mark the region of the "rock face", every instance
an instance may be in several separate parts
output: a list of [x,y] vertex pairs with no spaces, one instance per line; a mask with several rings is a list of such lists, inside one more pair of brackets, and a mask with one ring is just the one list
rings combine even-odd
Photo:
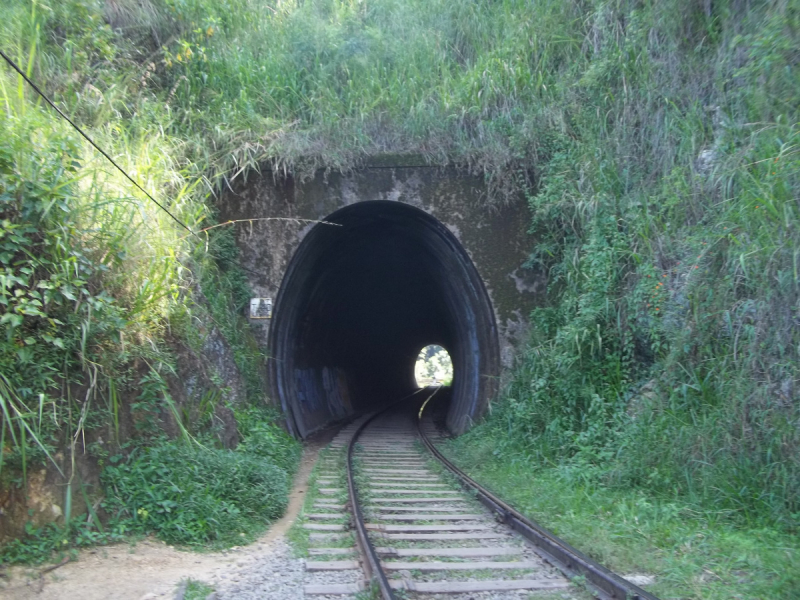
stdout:
[[[274,318],[250,320],[261,346],[276,360],[286,359],[270,331],[288,313],[285,301],[282,307],[279,292],[288,287],[287,271],[310,271],[324,283],[327,267],[321,266],[325,252],[301,265],[298,250],[324,235],[314,231],[327,226],[319,223],[343,208],[378,201],[416,208],[433,218],[429,221],[445,231],[440,237],[457,253],[463,253],[478,275],[495,325],[496,350],[487,347],[491,343],[479,340],[480,352],[497,353],[497,360],[483,361],[475,378],[493,380],[493,384],[471,388],[482,396],[468,412],[463,412],[455,429],[463,429],[478,416],[498,387],[499,368],[512,366],[515,346],[527,335],[527,316],[544,294],[547,285],[544,275],[525,267],[532,241],[527,234],[529,215],[525,198],[519,197],[501,204],[487,202],[484,179],[455,168],[431,167],[418,157],[377,158],[362,169],[346,174],[319,172],[312,179],[301,182],[269,172],[247,179],[219,199],[220,221],[235,221],[236,240],[255,296],[273,299]],[[318,379],[322,403],[331,395],[340,400],[329,414],[311,415],[297,433],[304,435],[316,428],[359,409],[358,393],[352,385],[335,383],[347,380],[347,370],[332,357],[326,364],[301,364],[306,359],[298,358],[302,393],[306,395],[309,378]],[[422,249],[414,258],[432,279],[431,297],[437,296],[436,282],[449,277],[453,267],[433,256],[438,250],[432,249],[427,256]],[[386,244],[395,244],[398,253],[412,254],[423,243],[409,227],[406,239],[397,227],[386,235]],[[459,321],[454,327],[466,332],[468,316],[452,315],[461,309],[451,299],[441,318]],[[285,408],[290,401],[276,384],[276,371],[270,368],[272,391]],[[383,248],[364,242],[359,251],[380,257]],[[341,253],[344,262],[346,247],[331,243],[326,254]],[[401,313],[401,308],[384,302],[384,314]],[[301,367],[318,368],[319,374],[300,373]],[[328,343],[308,336],[307,346]],[[453,401],[458,401],[458,363]],[[395,265],[399,277],[414,278]],[[347,231],[351,237],[361,235],[354,226]],[[367,265],[353,263],[352,269],[368,270]],[[338,331],[335,336],[341,338],[349,333]],[[375,227],[380,226],[380,215],[375,218]],[[364,294],[372,293],[365,285]]]

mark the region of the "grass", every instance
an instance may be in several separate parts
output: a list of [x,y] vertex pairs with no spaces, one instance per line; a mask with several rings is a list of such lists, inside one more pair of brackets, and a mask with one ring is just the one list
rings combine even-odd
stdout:
[[188,579],[186,585],[183,596],[182,595],[183,600],[205,600],[214,590],[212,587],[200,581]]
[[[315,465],[309,477],[308,484],[308,490],[305,497],[303,507],[294,523],[289,530],[287,537],[296,557],[308,558],[308,549],[314,545],[309,538],[310,531],[302,526],[309,521],[303,516],[307,513],[327,512],[327,510],[315,509],[313,505],[318,500],[323,498],[338,502],[339,500],[320,494],[319,490],[321,486],[318,481],[323,461],[328,460],[334,460],[339,470],[340,487],[346,489],[345,455],[342,451],[326,448],[320,451]],[[340,539],[334,538],[324,542],[324,547],[350,547],[354,545],[353,536],[346,536]],[[341,500],[342,505],[347,500]]]
[[186,448],[176,444],[153,446],[143,453],[134,453],[119,465],[115,461],[105,469],[103,476],[108,495],[103,507],[134,531],[155,531],[167,543],[215,547],[227,547],[254,541],[263,532],[267,524],[279,517],[286,507],[290,483],[286,469],[269,460],[246,453],[212,449]]
[[442,446],[448,457],[476,479],[527,515],[619,574],[648,574],[656,577],[656,584],[647,588],[661,598],[731,599],[736,598],[795,598],[800,590],[800,549],[794,536],[769,528],[743,528],[734,521],[726,510],[713,510],[676,499],[664,499],[636,490],[617,490],[581,481],[563,468],[543,468],[523,459],[511,461],[492,455],[492,437],[482,436],[479,430]]
[[[99,490],[86,490],[75,476],[78,457],[87,452],[102,465],[113,455],[127,456],[134,447],[162,446],[167,429],[191,445],[201,439],[211,455],[221,447],[220,416],[235,411],[251,453],[280,465],[272,480],[279,496],[282,481],[296,466],[297,445],[276,428],[277,415],[265,409],[264,360],[240,311],[250,294],[241,271],[235,267],[236,250],[224,229],[191,237],[131,185],[48,108],[21,79],[4,67],[0,73],[0,223],[0,324],[3,333],[0,343],[0,477],[4,485],[25,488],[28,469],[46,466],[62,475],[64,518],[53,533],[27,528],[28,550],[16,548],[13,555],[41,561],[51,538],[70,545],[105,539],[102,523],[94,513],[78,533],[70,522],[80,494],[90,507],[101,495]],[[107,26],[104,3],[78,1],[65,3],[13,2],[4,7],[0,44],[94,140],[181,220],[197,231],[213,223],[213,209],[206,201],[215,188],[211,163],[200,164],[186,152],[186,140],[174,134],[166,95],[156,104],[151,82],[155,67],[137,63],[142,46]],[[238,398],[211,366],[198,383],[177,394],[180,356],[204,354],[204,341],[218,331],[230,349],[244,385]],[[122,2],[114,5],[128,15],[138,14],[136,5]],[[226,453],[227,464],[242,460],[244,453]],[[190,525],[203,529],[202,518]]]
[[529,265],[549,281],[546,299],[531,315],[531,338],[483,433],[495,439],[497,456],[533,465],[553,465],[581,481],[625,492],[636,490],[711,510],[722,510],[745,528],[764,527],[797,532],[799,441],[796,433],[799,330],[796,319],[800,288],[794,257],[798,242],[793,226],[797,204],[798,72],[790,63],[796,47],[797,6],[771,2],[750,9],[736,3],[718,3],[707,11],[687,2],[595,4],[572,34],[584,44],[572,64],[557,71],[564,122],[541,171],[538,187],[527,193],[535,242]]
[[39,563],[75,553],[75,548],[121,541],[152,532],[165,542],[201,550],[214,550],[253,542],[284,510],[287,504],[291,473],[295,471],[298,460],[297,444],[284,432],[260,422],[257,427],[244,428],[245,439],[235,451],[160,439],[146,447],[138,447],[129,453],[106,457],[108,463],[101,475],[106,496],[93,508],[89,517],[71,519],[67,524],[53,523],[38,527],[28,524],[23,537],[5,543],[0,550],[0,559],[5,563]]

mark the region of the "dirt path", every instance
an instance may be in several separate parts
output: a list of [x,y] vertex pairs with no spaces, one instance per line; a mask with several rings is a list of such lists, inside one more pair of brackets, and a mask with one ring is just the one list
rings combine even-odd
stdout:
[[81,551],[77,559],[39,578],[40,569],[14,567],[10,569],[6,580],[0,579],[0,600],[146,600],[173,597],[178,583],[187,578],[209,582],[228,579],[238,569],[266,553],[277,540],[281,540],[299,513],[307,489],[308,479],[320,449],[328,440],[322,439],[306,445],[290,496],[286,514],[279,520],[255,543],[223,552],[201,554],[176,549],[152,538],[133,544],[120,544]]

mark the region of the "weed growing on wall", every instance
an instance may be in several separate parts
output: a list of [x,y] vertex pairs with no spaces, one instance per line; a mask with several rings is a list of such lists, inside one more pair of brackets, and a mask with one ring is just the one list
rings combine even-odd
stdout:
[[244,273],[237,265],[239,254],[231,229],[217,229],[210,233],[208,244],[212,257],[206,263],[200,272],[199,287],[207,303],[210,316],[231,346],[235,363],[244,379],[247,395],[253,401],[257,401],[264,393],[265,354],[256,344],[248,325],[242,317],[252,295]]

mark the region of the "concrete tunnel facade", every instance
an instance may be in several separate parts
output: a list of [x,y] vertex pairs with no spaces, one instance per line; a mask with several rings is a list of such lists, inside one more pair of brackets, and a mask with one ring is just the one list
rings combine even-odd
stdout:
[[527,232],[529,219],[524,197],[496,206],[485,201],[485,181],[460,170],[408,164],[408,159],[401,166],[380,162],[348,174],[322,172],[304,183],[266,173],[253,181],[242,182],[219,200],[220,219],[250,223],[235,229],[236,241],[255,296],[273,299],[272,319],[250,319],[255,335],[266,355],[271,401],[280,404],[291,432],[302,438],[329,424],[386,406],[417,391],[413,368],[419,351],[429,343],[444,346],[454,362],[453,388],[439,402],[448,401],[446,427],[459,434],[480,418],[501,386],[501,369],[512,365],[514,349],[526,335],[528,314],[546,285],[542,275],[524,267],[530,247]]

